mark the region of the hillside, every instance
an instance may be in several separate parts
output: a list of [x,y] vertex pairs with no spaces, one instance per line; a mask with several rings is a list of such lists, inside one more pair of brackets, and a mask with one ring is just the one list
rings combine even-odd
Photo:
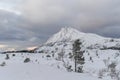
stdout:
[[82,44],[83,45],[80,45],[82,49],[83,52],[84,50],[83,56],[85,59],[85,63],[83,67],[85,73],[91,73],[92,75],[96,75],[100,74],[100,71],[103,75],[102,76],[106,77],[110,76],[109,70],[107,69],[110,65],[115,64],[115,70],[117,71],[116,74],[119,74],[120,68],[119,69],[120,63],[120,39],[118,39],[106,38],[95,34],[79,32],[78,30],[71,28],[62,28],[59,32],[55,34],[44,44],[37,50],[38,53],[42,53],[48,55],[56,60],[56,66],[59,66],[60,69],[66,68],[67,71],[66,65],[68,66],[72,66],[71,68],[74,72],[74,59],[70,57],[73,53],[72,50],[74,41],[77,39],[79,39]]
[[[1,55],[0,53],[0,79],[3,80],[65,80],[63,79],[68,80],[82,80],[80,79],[85,80],[90,80],[88,79],[95,80],[100,80],[98,79],[96,78],[98,77],[94,77],[89,74],[83,74],[73,73],[67,72],[63,70],[60,70],[55,67],[50,63],[52,62],[50,61],[55,62],[55,60],[49,60],[47,58],[43,58],[41,57],[45,55],[37,54],[24,53],[15,54],[14,52],[15,56],[14,57],[12,53],[10,54],[9,55],[9,59],[7,60],[5,59],[6,55],[7,54],[3,54]],[[24,63],[24,61],[26,58],[30,58],[30,62],[26,63]],[[1,62],[2,63],[5,62],[5,65],[3,66],[1,66]]]

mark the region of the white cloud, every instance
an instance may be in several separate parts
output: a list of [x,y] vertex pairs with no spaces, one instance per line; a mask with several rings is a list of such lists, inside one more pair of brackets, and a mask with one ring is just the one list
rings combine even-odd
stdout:
[[23,0],[0,0],[0,9],[4,10],[15,13],[19,15],[22,13],[18,10],[18,6],[22,3]]

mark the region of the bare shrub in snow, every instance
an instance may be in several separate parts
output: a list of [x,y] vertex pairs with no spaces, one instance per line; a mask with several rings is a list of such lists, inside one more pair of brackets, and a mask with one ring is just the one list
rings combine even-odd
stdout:
[[103,61],[106,67],[108,67],[109,61],[109,59],[104,59]]
[[50,55],[46,55],[47,59],[50,59],[52,57]]
[[6,58],[6,60],[10,59],[9,55],[7,53],[6,56],[5,60]]
[[82,71],[83,67],[84,66],[81,66],[77,67],[79,73],[83,73],[83,69]]
[[110,64],[109,63],[109,58],[108,60],[104,60],[105,65],[107,66],[106,73],[108,73],[108,74],[112,79],[116,80],[120,80],[120,72],[116,70],[117,62],[115,61]]
[[26,58],[24,61],[24,63],[27,63],[31,61],[30,58]]
[[101,78],[102,80],[103,76],[103,71],[101,69],[98,74],[98,78]]
[[105,70],[107,69],[102,69],[100,70],[99,70],[98,74],[98,78],[101,78],[102,79],[104,75],[104,73],[108,72]]
[[[103,78],[104,76],[110,76],[112,78],[110,79],[116,80],[120,80],[120,72],[116,70],[117,62],[115,61],[110,63],[110,59],[109,58],[104,60],[103,61],[105,65],[107,67],[99,71],[98,76],[99,78]],[[105,74],[106,74],[107,75],[105,75]]]
[[111,78],[114,78],[116,75],[116,64],[117,66],[116,62],[112,62],[112,63],[108,65],[108,70],[109,68]]
[[94,62],[93,61],[92,56],[91,58],[90,56],[90,61]]
[[36,58],[35,62],[39,61],[37,60]]
[[58,60],[64,61],[63,60],[64,54],[65,54],[63,50],[59,53],[58,54]]
[[70,59],[74,57],[73,56],[72,53],[69,53],[69,57]]
[[54,53],[53,52],[52,57],[54,57]]
[[46,55],[47,58],[48,56],[48,58],[52,56],[48,55]]
[[115,40],[114,39],[110,39],[109,42],[114,42]]
[[15,56],[15,54],[12,54],[12,56]]
[[67,68],[68,73],[69,72],[73,71],[72,68],[72,66],[70,64]]
[[69,63],[69,62],[66,63],[63,61],[64,62],[63,66],[65,67],[68,72],[69,72],[73,71],[72,67]]
[[2,67],[6,65],[5,61],[4,63],[3,61],[0,65],[1,67],[2,65]]

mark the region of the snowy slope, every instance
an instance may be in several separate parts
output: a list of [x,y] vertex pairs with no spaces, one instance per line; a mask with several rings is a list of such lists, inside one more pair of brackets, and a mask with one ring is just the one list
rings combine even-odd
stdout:
[[[96,77],[94,77],[89,74],[85,74],[71,73],[64,71],[58,69],[49,65],[50,62],[54,62],[54,60],[49,60],[49,61],[46,59],[41,57],[44,55],[38,54],[24,53],[24,54],[19,53],[19,55],[17,52],[13,58],[12,54],[9,54],[10,59],[6,60],[5,59],[6,55],[4,54],[0,54],[0,63],[4,62],[3,61],[7,64],[4,67],[0,66],[0,79],[3,80],[90,80],[88,79],[95,80],[100,80]],[[24,63],[24,59],[26,58],[30,58],[32,60],[28,63]]]
[[[88,33],[79,32],[78,30],[71,28],[62,28],[59,32],[55,34],[44,44],[37,50],[38,53],[42,53],[48,55],[54,59],[56,60],[56,61],[55,65],[60,67],[60,69],[64,69],[62,68],[66,66],[63,64],[67,64],[68,66],[72,66],[72,70],[74,70],[74,59],[70,57],[72,53],[72,46],[75,40],[78,39],[82,42],[82,46],[81,44],[82,50],[84,50],[85,51],[83,56],[84,56],[85,59],[84,70],[85,73],[90,73],[90,74],[98,76],[100,72],[104,72],[102,74],[103,74],[104,78],[110,76],[110,72],[109,69],[107,69],[109,65],[113,64],[111,63],[116,63],[116,65],[115,67],[118,72],[115,73],[118,74],[120,70],[120,52],[120,39],[115,39],[102,37],[98,35],[94,34]],[[60,54],[63,54],[63,59],[60,58]],[[103,71],[107,71],[105,72]]]

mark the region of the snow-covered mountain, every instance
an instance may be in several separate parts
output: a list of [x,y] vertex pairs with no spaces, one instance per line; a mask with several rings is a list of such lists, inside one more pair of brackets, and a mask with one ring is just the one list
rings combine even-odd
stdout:
[[[120,39],[107,38],[94,34],[88,33],[84,33],[72,28],[68,28],[70,27],[66,28],[63,28],[57,33],[52,36],[46,43],[41,46],[40,47],[37,51],[39,53],[47,54],[46,55],[46,57],[51,57],[51,58],[56,60],[56,63],[50,62],[52,63],[56,66],[58,67],[58,65],[60,69],[66,68],[66,66],[64,65],[71,66],[72,66],[71,69],[74,70],[74,59],[70,57],[73,53],[72,50],[74,41],[77,39],[79,39],[82,44],[81,47],[84,52],[83,56],[85,59],[85,63],[83,69],[84,67],[84,72],[90,73],[96,75],[104,74],[101,76],[107,76],[113,74],[109,71],[108,67],[113,64],[115,64],[115,67],[114,67],[116,71],[115,74],[119,74],[120,68],[119,69],[120,65]],[[61,58],[61,53],[63,58],[62,60]]]
[[120,45],[120,39],[106,38],[95,34],[89,33],[84,33],[77,30],[73,28],[69,27],[64,27],[66,28],[62,28],[59,32],[55,34],[50,38],[48,39],[46,43],[41,46],[37,51],[41,51],[43,48],[43,50],[48,51],[50,50],[46,50],[44,49],[49,49],[46,47],[49,47],[54,48],[58,46],[56,45],[62,45],[60,46],[67,44],[73,44],[74,41],[78,39],[80,39],[80,41],[84,44],[82,45],[86,48],[95,48],[93,49],[97,48],[101,49],[108,48],[114,48],[119,49]]
[[[87,41],[85,42],[93,42],[91,43],[97,42],[104,39],[103,38],[103,37],[93,34],[89,33],[84,33],[77,30],[73,28],[69,27],[64,27],[66,28],[62,28],[59,32],[55,34],[49,39],[48,40],[46,43],[46,44],[60,42],[68,41],[72,41],[78,39],[82,39]],[[92,40],[91,41],[91,39],[92,39]],[[93,41],[93,39],[94,39],[94,40]]]

